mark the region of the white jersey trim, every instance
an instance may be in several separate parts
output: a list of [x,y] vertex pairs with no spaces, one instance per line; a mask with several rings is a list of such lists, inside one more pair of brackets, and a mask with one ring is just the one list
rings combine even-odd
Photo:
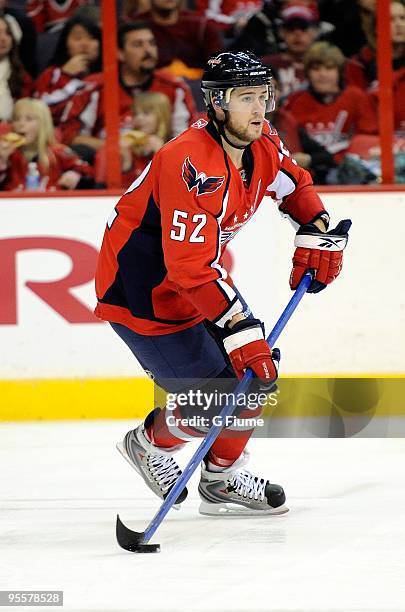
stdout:
[[234,315],[239,314],[243,312],[244,308],[240,300],[238,299],[225,313],[219,320],[214,323],[219,327],[224,328],[226,324]]
[[281,200],[288,195],[292,193],[295,189],[295,185],[292,179],[284,172],[280,170],[277,174],[273,182],[267,187],[266,191],[273,192],[276,194],[276,199]]
[[222,234],[221,223],[225,215],[227,208],[229,197],[229,188],[224,198],[223,203],[221,214],[217,217],[218,231],[219,232],[218,237],[218,243],[217,252],[215,260],[211,263],[211,267],[217,270],[220,274],[222,279],[226,279],[228,275],[226,270],[218,264],[220,258],[221,252],[221,238]]
[[124,194],[125,195],[132,192],[133,191],[138,187],[139,187],[145,178],[149,171],[152,163],[152,161],[150,161],[143,171],[133,182],[128,188]]
[[70,98],[81,89],[84,89],[85,83],[78,79],[71,79],[65,86],[55,90],[50,93],[46,93],[42,94],[41,98],[47,105],[51,106],[57,104],[66,100]]
[[191,115],[189,111],[185,102],[185,93],[184,89],[178,86],[176,90],[172,116],[172,135],[176,136],[180,134],[185,131],[188,127]]

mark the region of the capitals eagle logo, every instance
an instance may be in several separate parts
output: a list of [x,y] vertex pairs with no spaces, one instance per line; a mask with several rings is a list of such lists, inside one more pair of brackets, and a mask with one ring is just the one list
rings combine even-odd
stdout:
[[199,173],[191,162],[189,156],[183,161],[182,172],[182,177],[190,193],[195,187],[197,196],[213,193],[221,187],[225,180],[225,176],[208,176],[203,172]]

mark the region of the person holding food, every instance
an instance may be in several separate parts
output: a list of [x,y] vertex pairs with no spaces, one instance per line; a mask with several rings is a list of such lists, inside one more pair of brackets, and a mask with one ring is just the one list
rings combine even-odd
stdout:
[[37,173],[38,179],[38,184],[36,188],[43,191],[48,190],[86,188],[92,187],[93,181],[93,169],[66,146],[56,142],[51,114],[46,104],[42,101],[28,98],[24,98],[17,101],[14,106],[12,120],[12,131],[0,137],[0,190],[26,190],[32,183],[29,179]]
[[157,151],[169,140],[171,133],[171,116],[170,101],[165,94],[158,92],[142,92],[136,97],[133,109],[134,115],[133,125],[135,129],[127,131],[122,135],[120,143],[121,165],[123,176],[123,184],[128,185],[139,176]]
[[55,52],[51,61],[51,65],[44,70],[35,83],[35,97],[42,99],[50,108],[55,126],[58,126],[60,122],[67,103],[75,94],[83,89],[85,85],[85,77],[91,74],[96,74],[102,72],[101,47],[101,31],[97,24],[85,17],[79,16],[74,16],[66,22],[61,32]]

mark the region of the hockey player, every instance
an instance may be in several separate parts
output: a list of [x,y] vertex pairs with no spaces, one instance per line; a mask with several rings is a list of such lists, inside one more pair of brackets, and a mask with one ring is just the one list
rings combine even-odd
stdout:
[[[184,388],[185,378],[193,378],[211,388],[216,379],[228,379],[233,384],[250,367],[264,389],[270,388],[277,376],[275,357],[265,341],[262,322],[253,316],[222,264],[222,256],[227,244],[244,225],[251,220],[266,194],[272,196],[282,212],[290,216],[298,225],[290,284],[294,289],[307,268],[315,269],[316,276],[309,290],[318,292],[340,274],[350,221],[341,221],[333,231],[327,233],[329,217],[312,185],[310,175],[295,163],[264,115],[275,107],[270,70],[253,54],[241,52],[223,52],[209,59],[203,75],[202,86],[210,121],[199,120],[185,132],[162,147],[142,174],[120,199],[107,224],[96,273],[97,316],[108,321],[141,363],[166,390],[175,393]],[[210,515],[225,513],[260,514],[278,514],[286,511],[283,487],[253,474],[243,466],[248,458],[245,448],[253,429],[222,430],[203,463],[199,491],[202,501],[199,512]],[[186,442],[206,432],[168,417],[168,407],[151,412],[138,428],[128,433],[119,449],[156,494],[163,499],[182,473],[172,454]],[[260,414],[259,410],[241,412],[240,418]],[[176,502],[181,503],[188,493],[185,489]],[[181,416],[182,412],[178,406],[170,415]]]

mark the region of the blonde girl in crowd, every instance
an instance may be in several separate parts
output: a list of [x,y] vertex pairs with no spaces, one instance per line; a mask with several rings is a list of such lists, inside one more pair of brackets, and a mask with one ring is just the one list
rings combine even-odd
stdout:
[[123,134],[120,144],[121,154],[121,160],[124,184],[130,184],[135,178],[139,176],[157,151],[169,140],[171,133],[171,112],[169,99],[164,94],[157,92],[145,92],[136,96],[133,111],[134,111],[133,130]]
[[87,188],[91,187],[93,172],[91,167],[66,146],[55,141],[54,128],[50,111],[46,104],[40,100],[24,98],[17,101],[14,106],[12,120],[12,132],[0,136],[0,190],[16,190],[20,191],[28,189],[45,190]]

